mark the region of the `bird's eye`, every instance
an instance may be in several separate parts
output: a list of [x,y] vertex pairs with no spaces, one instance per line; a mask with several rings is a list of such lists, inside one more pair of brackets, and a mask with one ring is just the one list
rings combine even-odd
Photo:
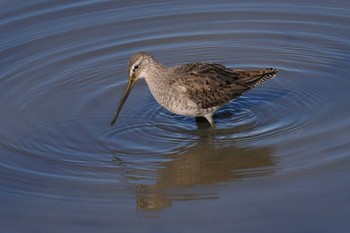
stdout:
[[138,65],[134,65],[134,70],[136,70],[140,67]]

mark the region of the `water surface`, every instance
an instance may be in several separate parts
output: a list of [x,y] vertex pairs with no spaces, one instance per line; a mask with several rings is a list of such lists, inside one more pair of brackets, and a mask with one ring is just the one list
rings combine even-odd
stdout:
[[[209,232],[218,231],[243,232],[348,232],[350,211],[350,91],[349,67],[350,53],[350,5],[348,1],[252,1],[230,2],[164,1],[1,1],[0,6],[0,100],[1,110],[0,133],[0,219],[3,232]],[[126,103],[115,127],[110,127],[110,121],[128,79],[127,60],[136,51],[148,51],[168,66],[197,61],[215,62],[242,69],[257,69],[271,67],[279,69],[278,77],[256,88],[218,111],[215,117],[217,129],[210,129],[205,121],[175,115],[160,107],[152,97],[144,81],[139,81]]]

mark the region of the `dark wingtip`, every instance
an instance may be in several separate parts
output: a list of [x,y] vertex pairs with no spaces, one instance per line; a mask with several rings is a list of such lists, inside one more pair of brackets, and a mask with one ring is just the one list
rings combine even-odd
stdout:
[[273,68],[270,68],[272,74],[277,74],[278,72],[278,70]]

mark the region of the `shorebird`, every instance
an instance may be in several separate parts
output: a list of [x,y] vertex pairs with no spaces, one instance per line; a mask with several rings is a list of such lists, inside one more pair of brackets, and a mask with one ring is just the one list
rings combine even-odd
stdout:
[[173,113],[186,116],[205,117],[213,128],[216,128],[212,117],[218,109],[224,105],[236,99],[247,91],[272,78],[277,74],[278,70],[270,68],[262,70],[253,70],[247,71],[229,68],[220,64],[199,62],[167,67],[163,65],[148,52],[138,52],[131,57],[128,63],[129,77],[129,81],[112,120],[111,124],[113,126],[128,96],[138,79],[144,78],[152,94],[158,103],[166,109]]

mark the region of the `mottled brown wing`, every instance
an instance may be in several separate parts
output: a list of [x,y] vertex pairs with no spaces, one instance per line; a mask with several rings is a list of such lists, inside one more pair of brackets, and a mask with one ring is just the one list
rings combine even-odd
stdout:
[[189,98],[204,109],[212,107],[220,106],[237,98],[245,92],[266,80],[271,79],[278,71],[273,69],[268,69],[260,71],[244,71],[231,69],[219,64],[205,63],[195,63],[193,64],[183,65],[175,68],[177,74],[179,74],[176,81],[176,85],[182,86]]

